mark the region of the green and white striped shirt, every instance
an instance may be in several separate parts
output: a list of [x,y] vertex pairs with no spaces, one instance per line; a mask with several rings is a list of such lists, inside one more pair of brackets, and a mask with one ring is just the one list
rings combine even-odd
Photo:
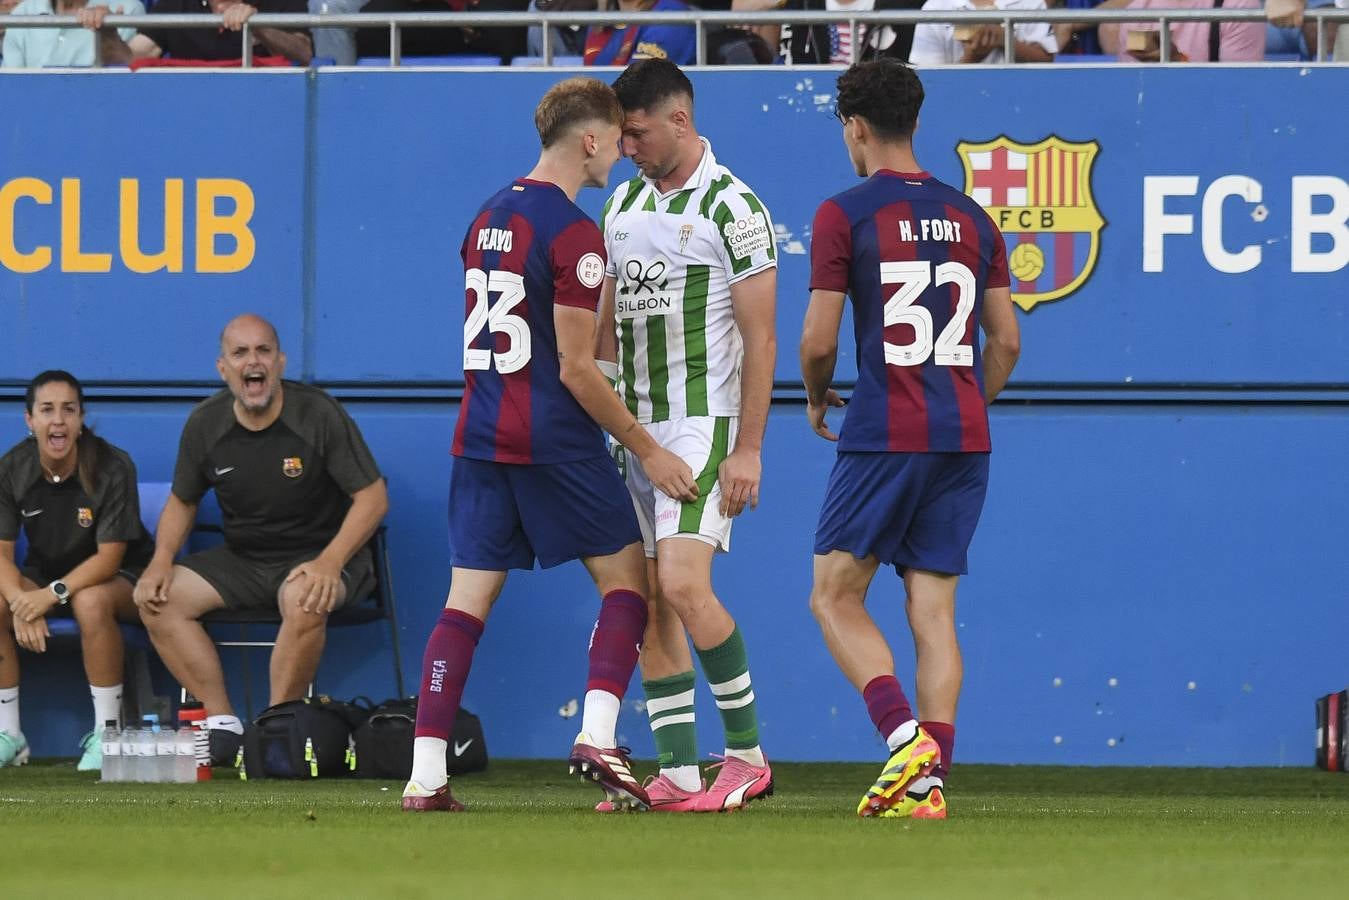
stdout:
[[730,288],[735,282],[777,265],[770,214],[749,187],[716,161],[709,142],[702,137],[703,157],[685,186],[662,195],[651,181],[639,176],[620,186],[605,205],[600,222],[608,258],[607,274],[616,279],[615,308],[618,341],[619,391],[633,415],[643,424],[695,416],[739,416],[743,346],[733,313]]

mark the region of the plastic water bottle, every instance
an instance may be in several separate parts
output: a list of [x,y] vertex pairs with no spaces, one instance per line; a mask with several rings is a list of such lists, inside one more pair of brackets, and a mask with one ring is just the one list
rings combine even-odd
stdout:
[[156,734],[156,781],[163,783],[173,783],[176,779],[176,765],[177,741],[176,732],[171,728],[163,727]]
[[154,714],[143,715],[142,726],[137,737],[137,781],[152,783],[157,781],[157,763],[156,732],[158,728],[158,717]]
[[121,736],[115,720],[107,720],[101,735],[102,766],[101,773],[101,780],[106,783],[112,783],[124,780],[121,752]]
[[138,730],[133,726],[124,728],[120,733],[121,769],[120,781],[127,782],[133,782],[139,780],[139,774],[137,757],[138,751]]
[[196,780],[200,781],[211,780],[212,774],[209,746],[209,734],[206,728],[206,714],[202,702],[190,700],[180,705],[179,716],[180,728],[188,728],[193,731],[196,744],[196,763],[197,767]]
[[196,730],[190,726],[180,727],[175,734],[174,776],[172,780],[176,783],[195,783],[197,779],[196,738]]

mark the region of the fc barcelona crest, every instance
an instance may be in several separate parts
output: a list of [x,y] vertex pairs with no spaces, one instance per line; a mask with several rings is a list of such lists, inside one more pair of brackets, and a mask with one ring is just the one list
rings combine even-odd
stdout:
[[1096,141],[1074,143],[1052,136],[1029,146],[1002,136],[984,143],[960,142],[956,148],[964,169],[964,192],[984,207],[1006,237],[1013,300],[1026,312],[1039,303],[1068,297],[1088,280],[1098,260],[1101,232],[1106,223],[1096,205],[1091,188],[1091,175],[1100,147]]
[[81,507],[77,509],[77,521],[80,527],[87,528],[91,527],[93,523],[93,513],[91,508]]
[[302,459],[298,457],[283,458],[283,471],[284,475],[290,478],[298,478],[303,472],[303,468]]

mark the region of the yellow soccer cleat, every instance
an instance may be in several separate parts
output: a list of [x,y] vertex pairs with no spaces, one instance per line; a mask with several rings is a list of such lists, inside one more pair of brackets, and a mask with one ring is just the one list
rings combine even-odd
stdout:
[[940,753],[937,743],[924,729],[918,727],[914,736],[893,752],[880,775],[858,804],[857,815],[864,817],[876,816],[901,803],[904,798],[906,788],[917,779],[928,774],[939,761]]
[[877,816],[885,818],[905,818],[934,820],[947,818],[947,806],[944,796],[944,786],[940,779],[933,777],[924,777],[915,781],[906,789],[902,800]]

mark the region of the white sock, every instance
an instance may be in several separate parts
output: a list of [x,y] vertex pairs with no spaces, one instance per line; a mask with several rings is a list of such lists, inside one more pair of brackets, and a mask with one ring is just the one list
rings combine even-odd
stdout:
[[919,726],[916,719],[911,719],[896,728],[886,739],[887,746],[892,753],[914,738]]
[[593,689],[588,691],[585,696],[581,731],[589,736],[596,746],[607,749],[614,748],[617,742],[616,735],[616,726],[621,704],[618,697],[607,691]]
[[435,791],[448,782],[446,762],[447,741],[439,738],[418,736],[414,738],[414,753],[413,764],[410,780],[429,791]]
[[672,781],[682,790],[689,793],[695,793],[701,790],[702,785],[699,767],[695,765],[683,765],[684,766],[661,767],[660,773]]
[[16,686],[12,688],[0,688],[0,732],[4,732],[16,737],[20,735],[19,700],[19,688]]
[[207,725],[208,729],[222,729],[241,735],[245,732],[241,721],[237,716],[231,715],[214,715],[207,717]]
[[101,687],[90,684],[90,688],[93,701],[95,721],[94,731],[99,732],[106,726],[107,721],[114,721],[121,728],[121,704],[124,687],[120,684]]
[[944,782],[942,778],[932,775],[928,775],[914,781],[908,790],[918,793],[925,791],[932,787],[939,787],[944,788]]
[[762,767],[766,765],[766,761],[763,754],[760,745],[754,747],[745,749],[736,749],[726,748],[724,754],[726,758],[736,758],[753,766],[758,767]]

